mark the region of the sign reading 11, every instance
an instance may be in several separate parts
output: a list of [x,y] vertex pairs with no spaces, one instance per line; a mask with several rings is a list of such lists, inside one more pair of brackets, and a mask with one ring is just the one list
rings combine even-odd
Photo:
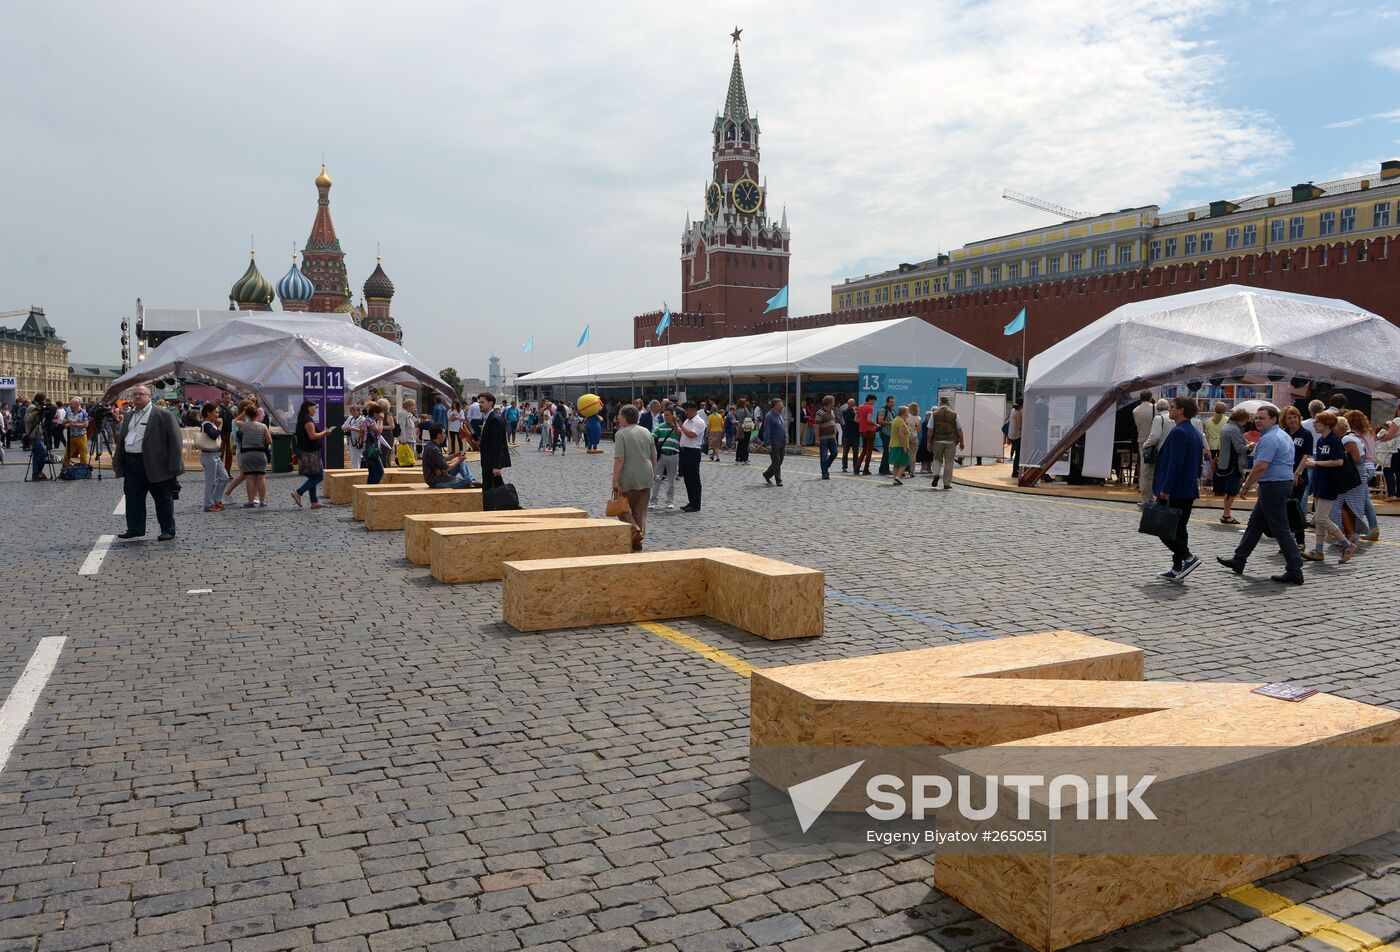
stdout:
[[303,373],[303,390],[344,390],[344,384],[343,369],[334,367],[305,367]]

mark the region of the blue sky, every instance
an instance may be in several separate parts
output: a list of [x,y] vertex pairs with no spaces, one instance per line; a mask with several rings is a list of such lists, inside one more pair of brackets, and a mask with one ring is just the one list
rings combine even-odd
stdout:
[[773,215],[786,206],[793,234],[792,313],[826,311],[832,282],[1054,219],[999,198],[1008,187],[1089,212],[1156,202],[1167,209],[1371,169],[1400,154],[1400,117],[1370,118],[1400,111],[1400,0],[1364,8],[1261,0],[1013,0],[669,6],[622,0],[487,5],[425,0],[394,10],[368,0],[238,3],[150,0],[121,5],[61,2],[10,6],[0,41],[0,123],[11,146],[0,158],[5,228],[0,229],[0,310],[41,303],[79,361],[116,361],[119,322],[140,296],[149,306],[222,307],[256,237],[262,271],[275,282],[310,231],[321,154],[335,179],[331,206],[357,292],[381,245],[407,347],[434,365],[482,377],[493,351],[510,371],[530,368],[519,344],[534,335],[536,368],[569,357],[585,323],[595,351],[631,346],[631,315],[679,301],[679,240],[686,213],[698,214],[710,168],[710,123],[724,96],[732,52],[728,34],[739,20],[749,100],[763,124],[763,163]]

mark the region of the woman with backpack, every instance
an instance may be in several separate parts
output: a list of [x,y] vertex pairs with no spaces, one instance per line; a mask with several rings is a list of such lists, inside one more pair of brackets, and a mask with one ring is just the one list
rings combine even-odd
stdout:
[[735,465],[748,465],[750,443],[755,427],[755,423],[749,410],[746,398],[739,398],[735,407],[736,436]]

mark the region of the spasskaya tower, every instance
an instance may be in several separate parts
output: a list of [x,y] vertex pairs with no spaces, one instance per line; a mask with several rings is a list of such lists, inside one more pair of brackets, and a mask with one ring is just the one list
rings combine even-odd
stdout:
[[[740,29],[733,32],[734,53],[724,105],[712,124],[712,174],[703,186],[703,218],[693,222],[687,213],[681,244],[681,309],[673,313],[669,337],[653,338],[661,313],[642,315],[634,319],[634,346],[754,334],[754,325],[765,318],[766,303],[789,281],[790,236],[785,209],[778,220],[771,217],[766,182],[760,172],[759,122],[756,115],[750,114],[739,52]],[[786,307],[768,312],[766,319],[787,317]]]

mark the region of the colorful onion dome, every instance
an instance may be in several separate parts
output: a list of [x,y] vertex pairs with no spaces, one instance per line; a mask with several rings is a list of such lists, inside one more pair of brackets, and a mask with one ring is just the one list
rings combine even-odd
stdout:
[[321,172],[315,180],[316,187],[330,187],[332,184],[332,178],[327,174],[325,165],[323,161]]
[[273,295],[273,286],[261,273],[257,267],[254,253],[250,258],[250,262],[245,272],[233,285],[229,295],[231,300],[239,304],[260,304],[265,305],[271,302]]
[[294,260],[290,269],[277,284],[277,297],[284,302],[310,302],[315,294],[315,287],[311,280],[300,271]]
[[353,314],[357,310],[354,304],[349,288],[347,287],[344,292],[344,300],[333,309],[333,313],[344,313]]
[[376,268],[366,282],[363,289],[365,297],[372,299],[387,300],[393,297],[395,290],[393,283],[387,276],[377,258]]

